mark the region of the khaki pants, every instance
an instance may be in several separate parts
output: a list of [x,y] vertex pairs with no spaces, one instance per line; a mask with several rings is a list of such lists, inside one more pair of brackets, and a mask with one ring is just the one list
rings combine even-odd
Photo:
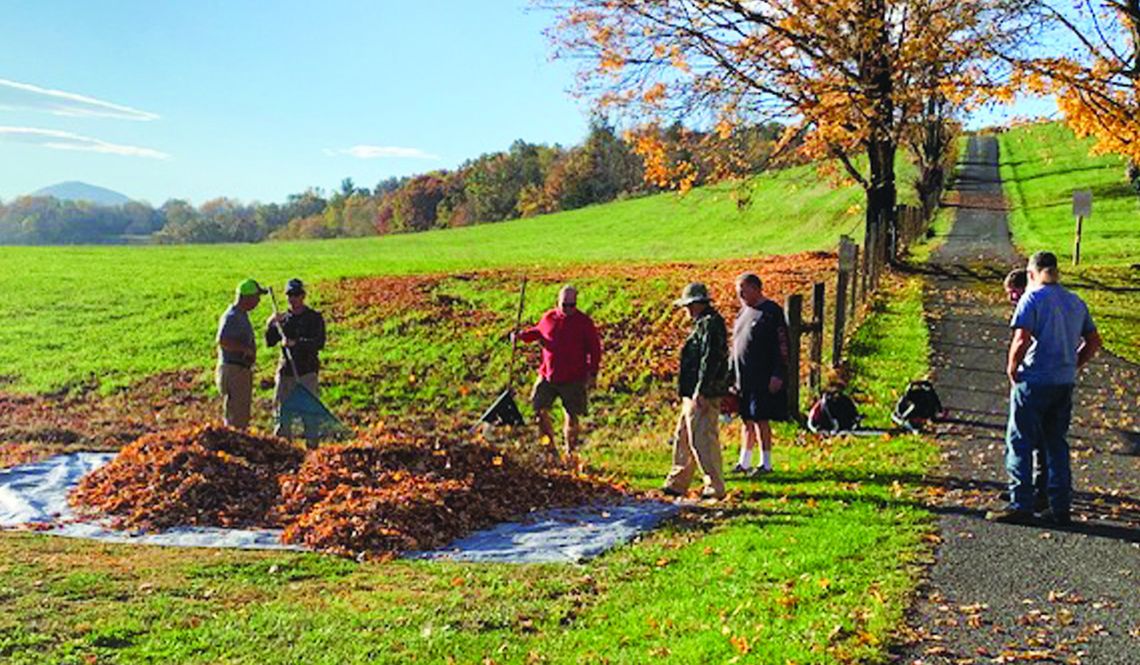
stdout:
[[722,466],[722,454],[719,438],[718,420],[720,398],[704,398],[702,407],[698,409],[692,398],[683,398],[681,414],[674,434],[673,465],[665,482],[665,486],[680,493],[688,489],[698,465],[704,476],[705,491],[721,497],[725,494]]
[[249,426],[251,415],[253,376],[252,369],[232,364],[218,364],[216,372],[216,383],[223,400],[223,415],[225,425],[238,429],[245,429]]
[[[287,439],[292,439],[292,418],[287,419],[282,416],[281,407],[285,399],[290,395],[297,385],[298,381],[292,374],[283,374],[278,371],[274,397],[274,406],[277,417],[277,423],[274,431],[274,435]],[[316,448],[320,433],[319,424],[316,419],[301,415],[305,438],[309,448]],[[299,382],[315,396],[319,398],[319,389],[318,376],[317,372],[313,372],[299,376]]]

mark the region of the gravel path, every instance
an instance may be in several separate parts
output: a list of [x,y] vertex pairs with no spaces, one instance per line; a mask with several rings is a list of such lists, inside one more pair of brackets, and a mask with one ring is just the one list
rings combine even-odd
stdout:
[[1135,665],[1140,662],[1140,432],[1140,367],[1103,353],[1080,375],[1071,437],[1074,475],[1074,526],[1064,529],[994,524],[983,520],[985,509],[999,507],[1006,480],[1003,462],[1009,384],[1004,374],[1010,308],[1000,284],[1006,272],[1022,263],[1010,242],[998,167],[997,141],[991,137],[971,138],[957,181],[959,204],[953,230],[925,269],[928,273],[926,298],[935,384],[952,417],[938,429],[943,461],[938,476],[930,478],[930,501],[939,516],[940,540],[933,563],[912,607],[908,643],[895,652],[896,662],[942,664],[1038,662]]

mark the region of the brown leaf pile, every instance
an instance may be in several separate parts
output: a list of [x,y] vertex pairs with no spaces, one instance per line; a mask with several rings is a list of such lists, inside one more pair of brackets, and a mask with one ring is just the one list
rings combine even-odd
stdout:
[[214,425],[148,435],[125,447],[114,461],[83,478],[69,500],[84,512],[110,514],[117,526],[153,530],[185,525],[232,527],[285,527],[283,541],[323,551],[360,558],[391,556],[399,551],[439,547],[470,532],[543,508],[579,505],[619,497],[624,490],[613,484],[558,470],[537,469],[486,443],[469,441],[459,433],[424,434],[381,428],[348,445],[330,446],[306,454],[279,439],[256,436]]
[[70,497],[72,504],[84,510],[112,515],[117,526],[153,530],[185,525],[230,527],[274,525],[279,491],[278,476],[298,469],[304,453],[281,440],[252,435],[218,426],[205,426],[146,435],[124,447],[113,461],[83,478]]
[[288,515],[284,542],[303,544],[310,548],[355,557],[384,555],[403,550],[436,548],[475,530],[542,508],[577,505],[620,496],[621,490],[614,485],[560,471],[536,469],[517,462],[489,444],[470,442],[453,435],[418,435],[395,431],[377,431],[350,445],[323,448],[310,454],[297,473],[282,478],[282,512]]

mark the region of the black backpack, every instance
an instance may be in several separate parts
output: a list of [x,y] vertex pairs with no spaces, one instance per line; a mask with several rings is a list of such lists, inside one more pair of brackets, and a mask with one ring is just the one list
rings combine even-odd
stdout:
[[809,411],[807,425],[812,432],[821,433],[834,433],[851,431],[857,426],[862,417],[858,412],[855,404],[851,398],[838,390],[828,390],[821,394]]
[[929,381],[923,380],[911,381],[897,403],[891,417],[896,424],[914,430],[921,428],[927,422],[938,419],[944,416],[944,410],[940,399],[934,387]]

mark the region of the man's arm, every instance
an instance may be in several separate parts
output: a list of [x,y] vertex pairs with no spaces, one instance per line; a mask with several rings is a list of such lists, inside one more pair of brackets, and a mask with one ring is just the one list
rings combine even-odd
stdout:
[[773,358],[773,374],[769,382],[769,392],[773,394],[778,393],[786,380],[790,354],[788,330],[785,321],[778,321],[776,327],[776,346]]
[[256,349],[233,339],[224,337],[218,339],[217,345],[227,352],[243,355],[247,357],[252,358],[256,356]]
[[1077,367],[1080,368],[1089,362],[1102,347],[1102,340],[1097,330],[1093,329],[1090,333],[1086,334],[1083,338],[1083,343],[1078,351],[1077,360]]
[[1007,375],[1012,384],[1018,381],[1017,373],[1018,368],[1030,346],[1032,342],[1032,336],[1029,330],[1022,328],[1015,328],[1009,349],[1007,365]]
[[526,343],[538,341],[545,347],[545,339],[541,330],[543,323],[547,320],[547,315],[544,315],[537,325],[517,331],[513,331],[513,333],[519,341]]
[[587,320],[587,366],[588,382],[592,385],[599,373],[602,354],[602,348],[599,334],[596,327],[591,320]]
[[266,323],[265,339],[267,347],[272,347],[281,341],[281,336],[276,323],[276,315],[270,314]]
[[699,407],[703,404],[703,391],[712,371],[718,369],[713,365],[717,362],[724,362],[724,358],[717,358],[717,354],[722,355],[727,343],[727,332],[723,326],[713,325],[711,317],[705,317],[698,325],[703,327],[701,355],[698,378],[694,392],[694,399]]

